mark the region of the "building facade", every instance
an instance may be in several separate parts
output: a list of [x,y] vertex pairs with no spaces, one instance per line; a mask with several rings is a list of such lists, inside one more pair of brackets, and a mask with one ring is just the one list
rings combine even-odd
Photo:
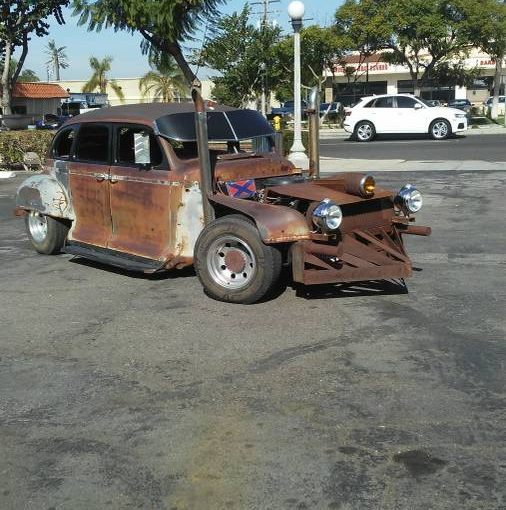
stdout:
[[[375,94],[414,93],[415,87],[407,67],[389,64],[382,59],[382,54],[378,53],[366,59],[361,58],[357,55],[351,55],[347,60],[346,65],[356,70],[352,77],[347,76],[343,67],[336,65],[333,71],[327,70],[326,75],[325,94],[326,102],[339,101],[346,105],[354,104],[361,96]],[[495,61],[479,50],[473,49],[464,61],[465,69],[479,69],[479,76],[470,87],[462,87],[455,85],[441,86],[436,83],[429,81],[421,91],[421,97],[428,99],[438,99],[442,101],[447,101],[453,99],[468,99],[474,104],[480,104],[491,95],[495,71]],[[504,85],[500,94],[504,94]]]

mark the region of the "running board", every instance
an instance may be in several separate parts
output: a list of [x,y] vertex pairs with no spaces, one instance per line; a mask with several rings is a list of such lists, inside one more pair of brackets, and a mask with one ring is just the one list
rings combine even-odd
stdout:
[[81,257],[105,264],[131,271],[137,271],[147,273],[153,273],[163,269],[163,263],[159,261],[133,255],[126,254],[105,248],[74,242],[69,242],[61,249],[65,253]]

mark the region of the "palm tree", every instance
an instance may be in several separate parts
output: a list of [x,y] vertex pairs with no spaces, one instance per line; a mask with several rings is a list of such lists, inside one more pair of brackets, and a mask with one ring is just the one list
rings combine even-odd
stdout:
[[110,86],[122,103],[124,100],[124,94],[121,87],[115,80],[108,79],[107,74],[110,71],[113,58],[109,56],[100,61],[95,57],[90,58],[89,62],[93,72],[92,76],[82,89],[83,92],[92,92],[97,89],[103,94],[107,94],[107,87]]
[[167,55],[153,54],[150,57],[150,65],[152,69],[141,78],[139,84],[139,89],[144,97],[151,93],[154,100],[160,100],[163,102],[170,102],[176,97],[180,98],[188,92],[188,88],[187,83],[183,74],[173,57]]
[[57,47],[54,40],[50,40],[47,46],[45,53],[50,57],[46,63],[48,69],[52,67],[55,72],[56,81],[60,81],[60,69],[67,69],[69,65],[67,57],[65,50],[67,46]]

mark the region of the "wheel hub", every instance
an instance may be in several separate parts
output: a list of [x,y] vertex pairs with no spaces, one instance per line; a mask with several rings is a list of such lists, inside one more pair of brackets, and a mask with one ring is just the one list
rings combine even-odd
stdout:
[[246,266],[246,261],[244,255],[238,250],[232,249],[226,253],[224,258],[224,262],[227,268],[233,273],[239,273],[243,272]]

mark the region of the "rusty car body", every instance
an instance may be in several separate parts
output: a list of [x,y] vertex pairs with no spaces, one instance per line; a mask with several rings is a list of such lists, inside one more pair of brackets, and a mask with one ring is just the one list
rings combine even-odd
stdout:
[[[295,282],[306,285],[386,279],[402,279],[412,275],[412,266],[401,237],[406,234],[429,235],[429,227],[415,227],[413,214],[421,207],[421,194],[413,187],[407,186],[398,193],[377,187],[372,176],[352,173],[338,173],[329,177],[307,176],[275,151],[272,128],[258,112],[221,106],[207,107],[197,102],[197,114],[192,104],[143,104],[112,107],[77,116],[65,124],[56,134],[41,174],[31,176],[23,182],[17,193],[16,214],[25,217],[28,235],[36,250],[46,254],[65,252],[128,269],[147,273],[185,267],[193,264],[207,294],[216,299],[239,303],[254,303],[271,291],[278,280],[282,265],[289,265]],[[207,161],[209,168],[207,177],[201,161]],[[204,135],[205,146],[197,144]]]

